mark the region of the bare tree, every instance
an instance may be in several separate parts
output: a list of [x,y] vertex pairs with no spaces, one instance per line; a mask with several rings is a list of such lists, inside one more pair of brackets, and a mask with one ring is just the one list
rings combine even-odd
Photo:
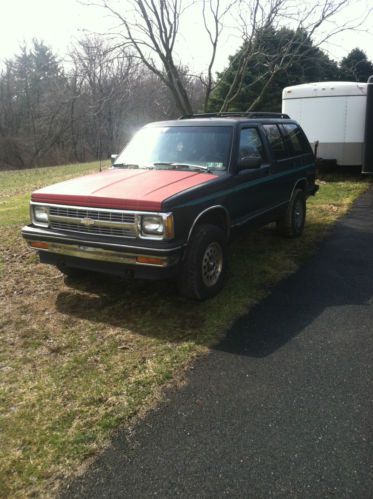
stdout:
[[120,20],[124,29],[118,34],[122,41],[118,45],[122,47],[131,47],[136,55],[148,69],[152,71],[170,90],[179,109],[184,113],[193,113],[189,97],[182,82],[178,66],[174,59],[174,48],[179,26],[180,16],[182,11],[181,0],[162,0],[158,2],[154,0],[128,0],[128,5],[125,14],[114,8],[108,0],[102,0],[100,5],[105,7],[115,17]]
[[[23,168],[97,159],[106,159],[111,153],[120,151],[136,130],[147,122],[177,117],[180,113],[169,90],[152,71],[130,55],[125,49],[113,51],[103,38],[89,36],[79,41],[70,54],[68,68],[66,72],[45,45],[38,42],[32,51],[22,48],[19,55],[8,61],[0,71],[0,168]],[[203,85],[199,79],[190,77],[185,69],[179,68],[180,78],[193,106],[200,107],[202,100]]]
[[[190,0],[189,4],[186,0],[127,0],[120,2],[109,0],[96,0],[96,4],[89,1],[88,5],[103,6],[119,23],[119,27],[113,31],[117,46],[131,48],[136,56],[169,88],[179,110],[184,114],[191,114],[193,110],[190,99],[180,72],[180,64],[177,60],[175,46],[178,38],[181,18],[188,7],[201,8],[202,21],[209,41],[211,56],[205,73],[199,77],[205,88],[203,108],[207,110],[210,97],[215,85],[213,71],[224,25],[227,14],[238,13],[236,17],[241,28],[243,47],[234,61],[238,68],[220,111],[226,111],[240,92],[245,75],[250,65],[259,54],[267,58],[267,70],[259,77],[263,84],[263,92],[251,106],[256,106],[277,73],[290,66],[296,57],[300,57],[302,50],[298,43],[298,34],[300,30],[307,33],[309,38],[318,36],[317,45],[321,44],[342,31],[355,28],[361,22],[349,21],[342,25],[333,25],[333,19],[349,4],[351,0],[318,0],[314,2],[306,2],[299,0]],[[265,53],[257,35],[268,26],[277,28],[290,25],[296,34],[276,58]]]
[[207,112],[210,97],[214,87],[213,68],[217,54],[218,46],[223,28],[224,19],[231,9],[239,3],[238,0],[234,0],[229,2],[218,0],[202,0],[202,9],[203,23],[211,45],[211,57],[208,65],[206,77],[202,79],[205,86],[204,107],[204,111]]
[[192,0],[189,3],[185,0],[127,0],[123,4],[123,10],[119,10],[110,0],[97,0],[96,3],[89,2],[88,4],[101,6],[108,10],[115,19],[119,20],[122,29],[115,30],[116,47],[131,47],[135,56],[167,86],[172,95],[179,110],[183,114],[192,114],[193,110],[190,97],[185,86],[186,77],[183,65],[176,58],[175,47],[179,33],[180,20],[185,10],[192,5],[200,4],[201,13],[211,49],[211,54],[206,75],[199,77],[205,89],[204,96],[204,108],[207,109],[207,105],[213,86],[213,68],[216,58],[219,40],[223,27],[223,19],[238,0],[199,0],[199,2]]
[[[135,71],[132,59],[125,51],[118,52],[114,55],[102,38],[91,36],[79,41],[77,45],[70,55],[73,63],[73,69],[70,80],[75,96],[71,102],[71,126],[74,148],[77,152],[77,127],[84,130],[84,148],[88,147],[92,156],[96,158],[106,157],[114,149],[118,139],[118,130],[122,128],[120,121],[130,97],[131,87],[129,81]],[[84,159],[84,153],[78,153],[78,159]]]

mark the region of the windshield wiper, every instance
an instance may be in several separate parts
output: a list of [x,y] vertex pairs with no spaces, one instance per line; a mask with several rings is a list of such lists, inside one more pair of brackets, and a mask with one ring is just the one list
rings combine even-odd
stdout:
[[207,173],[212,173],[212,172],[211,168],[203,165],[190,165],[190,168],[199,169],[205,171],[209,172]]
[[113,167],[128,168],[139,168],[139,166],[138,164],[128,163],[115,163],[114,162]]
[[[176,163],[172,162],[156,162],[152,164],[154,167],[161,166],[168,166],[176,168],[177,167],[182,165]],[[185,165],[183,165],[183,166],[187,166]]]
[[146,169],[152,169],[155,167],[152,165],[140,166],[139,164],[129,163],[116,163],[118,164],[113,164],[113,167],[126,168]]
[[175,168],[181,168],[185,167],[191,169],[198,169],[209,172],[210,173],[212,172],[210,168],[206,166],[187,163],[167,162],[156,162],[152,164],[156,167],[157,166],[169,166]]

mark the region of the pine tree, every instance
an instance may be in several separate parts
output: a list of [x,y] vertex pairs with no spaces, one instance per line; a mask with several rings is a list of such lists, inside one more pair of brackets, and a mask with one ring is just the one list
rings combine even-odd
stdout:
[[[338,65],[332,60],[319,48],[315,46],[305,31],[300,30],[296,32],[286,28],[276,30],[272,27],[268,27],[257,33],[253,50],[255,54],[247,68],[242,87],[237,97],[230,107],[230,111],[243,111],[248,109],[261,92],[264,84],[272,71],[276,73],[261,100],[257,102],[253,110],[272,111],[281,111],[281,97],[282,89],[286,86],[309,82],[333,80],[338,74]],[[230,57],[230,65],[227,71],[218,76],[218,85],[210,100],[210,110],[219,110],[238,69],[239,54],[244,48],[243,46],[239,52]],[[291,43],[291,50],[288,49]],[[278,67],[279,63],[283,67]]]
[[340,75],[341,80],[348,81],[366,82],[368,80],[369,76],[373,75],[373,63],[369,61],[364,51],[363,51],[358,48],[354,48],[341,62],[340,67],[341,77]]

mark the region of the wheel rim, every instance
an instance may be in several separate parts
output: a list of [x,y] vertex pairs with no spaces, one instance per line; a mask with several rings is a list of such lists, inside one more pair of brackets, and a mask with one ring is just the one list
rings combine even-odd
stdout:
[[202,263],[202,279],[205,286],[209,287],[213,286],[217,283],[222,272],[223,266],[223,252],[220,244],[216,242],[212,242],[207,247],[203,256]]
[[304,205],[301,199],[299,199],[295,202],[294,209],[294,226],[296,230],[300,230],[302,226],[304,221],[304,213],[305,213],[304,209]]

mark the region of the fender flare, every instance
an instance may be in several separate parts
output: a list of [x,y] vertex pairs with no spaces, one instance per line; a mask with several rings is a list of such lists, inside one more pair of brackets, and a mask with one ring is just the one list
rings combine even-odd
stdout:
[[[306,177],[302,177],[296,181],[294,185],[290,196],[289,201],[290,202],[293,196],[294,192],[296,188],[299,183],[304,181],[306,184],[307,186],[307,179]],[[307,189],[305,189],[305,193],[307,197]]]
[[228,240],[230,233],[231,222],[230,215],[227,209],[222,205],[215,205],[210,207],[209,207],[199,213],[194,220],[188,234],[187,243],[188,243],[190,239],[194,229],[196,226],[199,220],[207,213],[211,211],[216,211],[218,210],[224,214],[226,221],[226,235]]

